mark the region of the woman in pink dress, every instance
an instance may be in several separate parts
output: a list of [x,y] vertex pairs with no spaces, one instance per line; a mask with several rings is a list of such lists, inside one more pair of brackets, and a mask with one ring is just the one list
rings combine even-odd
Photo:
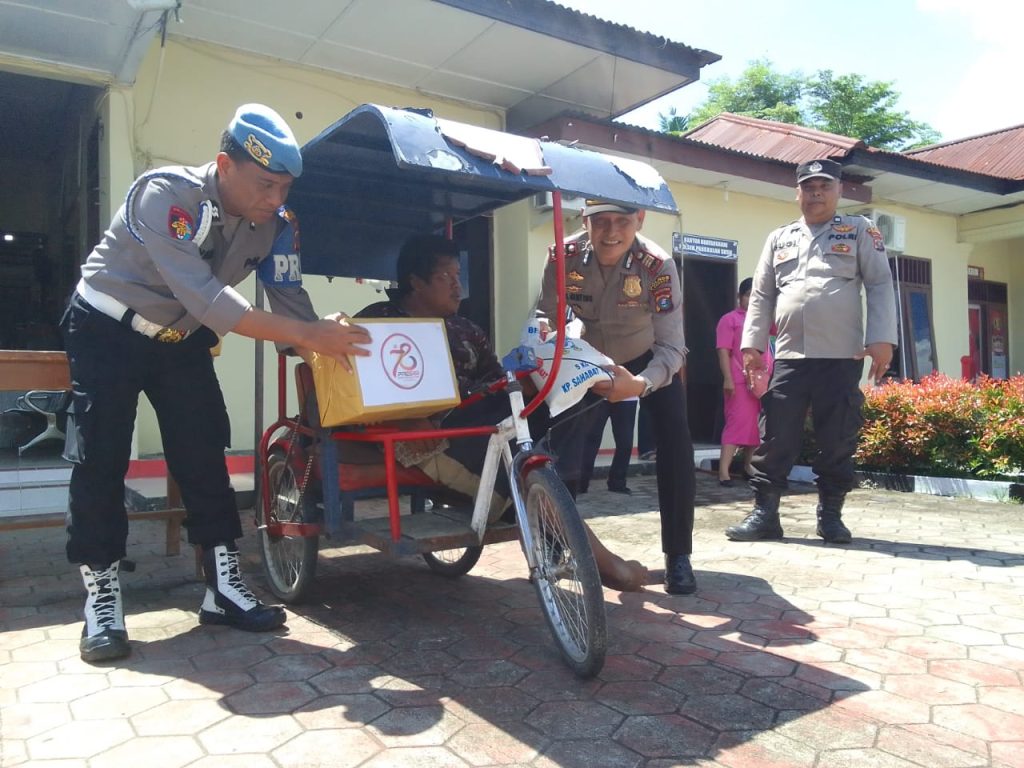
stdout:
[[[738,291],[738,307],[721,318],[717,326],[716,344],[723,381],[725,425],[722,434],[718,473],[721,486],[733,486],[729,468],[738,449],[742,448],[744,456],[744,474],[749,475],[751,471],[750,463],[755,449],[760,443],[759,425],[760,400],[748,388],[742,366],[741,337],[753,279],[747,278],[741,282]],[[772,360],[770,350],[766,350],[764,355],[767,377],[771,374]]]

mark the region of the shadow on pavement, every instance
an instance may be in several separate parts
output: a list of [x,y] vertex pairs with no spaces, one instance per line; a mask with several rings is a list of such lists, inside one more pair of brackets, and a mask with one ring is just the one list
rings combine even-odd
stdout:
[[[700,570],[701,590],[695,597],[674,597],[657,590],[634,594],[607,593],[609,649],[606,666],[595,680],[578,680],[563,664],[545,624],[515,543],[485,549],[486,570],[510,570],[502,577],[468,575],[454,581],[437,576],[416,559],[394,561],[377,554],[323,553],[309,602],[297,608],[290,632],[270,637],[182,624],[180,633],[136,643],[134,656],[118,665],[120,671],[175,673],[181,686],[217,692],[219,705],[235,714],[258,718],[292,714],[301,721],[365,727],[387,746],[446,744],[466,724],[487,724],[526,755],[543,754],[556,765],[578,767],[636,765],[644,759],[669,758],[683,765],[734,747],[761,732],[828,706],[835,693],[853,694],[869,687],[815,663],[828,657],[815,649],[815,619],[778,596],[764,579],[752,576]],[[484,743],[456,747],[460,754],[491,749]],[[170,599],[176,608],[192,609],[190,600]]]
[[[759,734],[829,706],[836,696],[860,693],[870,686],[843,671],[838,648],[816,644],[816,619],[778,595],[764,579],[751,575],[698,570],[701,588],[696,596],[672,597],[657,589],[631,594],[606,593],[609,644],[606,666],[594,680],[579,680],[564,666],[546,626],[516,542],[486,548],[477,573],[453,580],[434,575],[418,557],[395,561],[378,554],[326,549],[308,603],[293,609],[289,629],[264,635],[195,624],[203,586],[188,577],[192,558],[140,558],[138,573],[126,575],[127,621],[133,644],[132,657],[97,668],[76,658],[82,591],[74,569],[59,561],[62,547],[50,543],[28,582],[7,591],[1,627],[7,632],[47,634],[38,644],[57,672],[53,684],[78,685],[105,675],[108,685],[139,699],[156,685],[170,700],[131,718],[136,728],[166,728],[175,717],[191,724],[200,743],[210,750],[256,751],[293,730],[357,729],[360,749],[443,748],[472,764],[543,762],[573,768],[640,765],[654,759],[684,766],[740,747]],[[254,554],[244,556],[251,585],[263,586]],[[20,687],[18,695],[32,699],[46,680]],[[88,708],[89,697],[110,694],[90,687],[76,705]],[[28,673],[25,665],[6,664],[8,673]],[[274,754],[287,755],[287,743]]]

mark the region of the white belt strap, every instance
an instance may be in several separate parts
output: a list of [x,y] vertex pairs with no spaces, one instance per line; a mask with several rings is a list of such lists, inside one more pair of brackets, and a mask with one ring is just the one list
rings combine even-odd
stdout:
[[132,329],[148,337],[163,341],[175,342],[183,340],[189,333],[167,328],[147,320],[132,310],[128,306],[111,296],[93,288],[82,278],[77,285],[76,290],[83,299],[100,312],[122,323],[127,321]]

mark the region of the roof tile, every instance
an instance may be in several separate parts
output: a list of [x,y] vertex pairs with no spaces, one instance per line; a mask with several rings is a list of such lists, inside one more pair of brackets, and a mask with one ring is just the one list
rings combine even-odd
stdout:
[[1019,125],[959,140],[941,143],[906,152],[908,156],[945,166],[1005,178],[1024,180],[1024,125]]
[[683,135],[688,139],[769,159],[797,164],[814,159],[829,158],[842,160],[852,149],[866,146],[859,140],[792,124],[764,120],[731,113],[722,113]]

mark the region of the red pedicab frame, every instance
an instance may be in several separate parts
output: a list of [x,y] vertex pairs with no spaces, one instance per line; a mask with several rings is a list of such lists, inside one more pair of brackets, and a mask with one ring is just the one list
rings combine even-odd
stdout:
[[[362,105],[303,146],[304,173],[294,184],[289,201],[301,224],[303,272],[307,274],[392,280],[399,246],[410,234],[442,230],[451,235],[452,225],[542,192],[551,194],[558,298],[555,357],[541,391],[526,405],[517,380],[529,366],[529,360],[488,388],[491,393],[506,388],[514,415],[498,426],[408,431],[380,426],[355,430],[321,427],[313,387],[299,388],[302,414],[287,416],[287,365],[283,356],[278,359],[277,420],[262,432],[262,347],[258,345],[256,367],[257,469],[256,519],[264,568],[272,592],[287,603],[300,602],[314,576],[321,534],[341,543],[365,543],[392,555],[421,554],[433,570],[448,576],[462,576],[475,564],[484,545],[519,538],[546,621],[568,665],[584,678],[601,670],[606,646],[603,595],[594,558],[574,501],[554,470],[552,456],[532,443],[524,418],[541,404],[556,379],[565,341],[566,300],[561,193],[670,213],[678,212],[666,184],[650,166],[563,144],[527,138],[435,118],[430,112]],[[404,440],[455,439],[472,435],[490,435],[488,454],[472,515],[445,507],[425,512],[423,501],[431,488],[395,461],[395,444]],[[341,484],[336,441],[375,442],[383,449],[384,482]],[[486,506],[500,462],[508,473],[517,522],[486,525]],[[387,493],[388,518],[355,519],[354,500]],[[413,515],[401,517],[399,499],[403,492],[412,496]],[[319,475],[319,498],[308,486]],[[511,439],[520,447],[513,457]]]

